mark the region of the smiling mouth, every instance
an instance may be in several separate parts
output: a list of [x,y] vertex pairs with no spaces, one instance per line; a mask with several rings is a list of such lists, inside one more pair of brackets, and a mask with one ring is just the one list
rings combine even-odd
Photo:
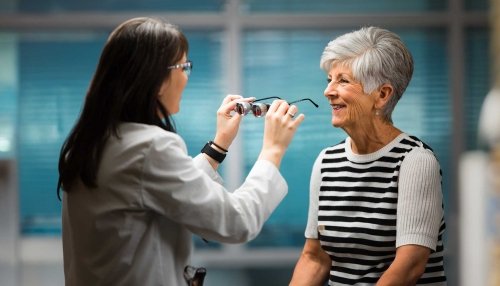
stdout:
[[340,110],[341,109],[345,107],[345,105],[333,104],[331,104],[332,107],[334,111]]

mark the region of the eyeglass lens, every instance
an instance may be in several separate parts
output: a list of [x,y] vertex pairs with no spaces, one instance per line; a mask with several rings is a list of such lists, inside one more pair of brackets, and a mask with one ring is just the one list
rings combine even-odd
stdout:
[[192,61],[188,60],[186,63],[182,64],[182,68],[183,72],[185,72],[188,77],[191,73],[193,66],[193,65]]
[[188,60],[184,63],[171,66],[168,67],[168,69],[175,69],[182,68],[182,71],[188,75],[188,77],[191,73],[193,66],[193,64],[191,60]]
[[[235,111],[240,114],[244,116],[250,112],[252,112],[255,117],[260,117],[264,115],[267,111],[270,105],[268,104],[262,103],[258,104],[254,104],[254,102],[256,102],[268,99],[282,99],[279,97],[265,97],[267,98],[263,98],[255,100],[252,103],[248,102],[240,102],[236,103]],[[265,113],[262,113],[262,108],[266,109],[263,112]]]

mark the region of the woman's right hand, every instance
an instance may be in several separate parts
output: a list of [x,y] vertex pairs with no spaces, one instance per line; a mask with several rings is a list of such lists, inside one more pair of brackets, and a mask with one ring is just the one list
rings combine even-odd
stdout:
[[235,108],[237,102],[246,101],[247,103],[256,99],[252,97],[248,98],[244,98],[239,95],[233,95],[229,94],[231,95],[226,96],[223,101],[217,112],[217,128],[215,137],[213,141],[218,145],[227,150],[232,143],[238,132],[239,127],[242,117],[240,114],[233,112]]
[[294,105],[289,106],[287,102],[283,100],[275,100],[271,105],[265,116],[265,126],[264,131],[263,144],[259,159],[269,160],[279,168],[280,166],[281,160],[285,153],[298,127],[305,118],[306,117],[302,114],[295,116],[299,109]]

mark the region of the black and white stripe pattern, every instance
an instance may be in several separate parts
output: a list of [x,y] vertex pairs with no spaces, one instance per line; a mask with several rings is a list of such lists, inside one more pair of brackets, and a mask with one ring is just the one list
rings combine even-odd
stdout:
[[[396,244],[396,229],[398,194],[398,180],[401,163],[408,152],[417,147],[430,148],[416,138],[406,135],[400,140],[387,152],[378,158],[361,162],[354,162],[348,159],[345,149],[346,145],[345,141],[326,150],[321,165],[321,185],[319,195],[318,224],[318,234],[322,247],[331,256],[332,264],[330,271],[329,285],[374,285],[395,258]],[[443,248],[442,237],[446,226],[442,218],[436,251],[431,253],[425,272],[416,285],[446,285],[443,267]]]

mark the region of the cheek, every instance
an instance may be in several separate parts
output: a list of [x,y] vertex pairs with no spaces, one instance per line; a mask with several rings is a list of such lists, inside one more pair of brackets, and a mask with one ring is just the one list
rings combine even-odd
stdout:
[[184,90],[187,85],[188,80],[187,79],[187,78],[183,80],[181,86],[181,91]]
[[349,117],[354,118],[359,118],[363,116],[366,112],[368,106],[370,105],[369,96],[365,94],[361,91],[356,89],[353,89],[347,92],[350,96],[345,98],[345,101],[348,107],[348,113]]
[[363,117],[364,113],[362,105],[358,104],[352,104],[348,110],[348,117],[352,119],[358,119]]
[[159,92],[159,96],[164,98],[165,94],[167,94],[169,89],[170,89],[170,81],[166,79],[167,80],[164,80],[161,86]]
[[185,87],[187,83],[187,76],[185,76],[183,72],[179,74],[175,81],[175,90],[179,92],[182,92]]

